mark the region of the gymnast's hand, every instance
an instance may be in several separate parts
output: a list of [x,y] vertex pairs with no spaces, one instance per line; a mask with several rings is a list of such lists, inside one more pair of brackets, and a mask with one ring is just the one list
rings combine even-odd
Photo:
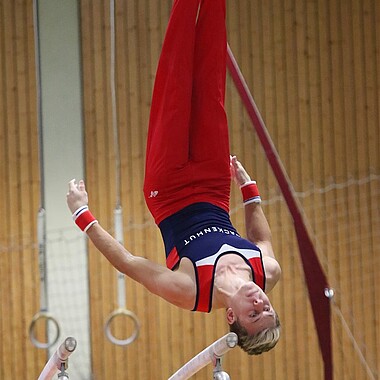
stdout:
[[241,163],[238,161],[236,156],[230,156],[230,165],[231,175],[237,185],[241,186],[247,182],[251,181],[251,179]]
[[83,180],[80,180],[78,184],[76,184],[75,179],[74,179],[69,182],[69,191],[67,194],[67,202],[68,206],[72,213],[73,213],[77,210],[82,206],[84,206],[88,204],[88,195],[85,188],[85,184]]

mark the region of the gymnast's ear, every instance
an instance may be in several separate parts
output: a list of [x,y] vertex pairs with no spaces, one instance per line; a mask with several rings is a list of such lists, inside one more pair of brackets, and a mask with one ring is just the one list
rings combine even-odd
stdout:
[[236,317],[234,311],[230,307],[226,309],[226,316],[228,324],[232,324],[236,321]]

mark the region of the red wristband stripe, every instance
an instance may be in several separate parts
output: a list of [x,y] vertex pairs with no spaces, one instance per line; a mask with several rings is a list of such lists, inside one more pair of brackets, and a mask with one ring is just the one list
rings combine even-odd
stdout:
[[98,222],[96,219],[89,210],[87,210],[83,212],[75,219],[75,222],[81,230],[85,232],[94,224]]
[[248,182],[241,186],[241,190],[243,198],[243,203],[246,204],[254,202],[256,203],[260,203],[261,199],[257,185],[255,181],[250,181],[252,182]]

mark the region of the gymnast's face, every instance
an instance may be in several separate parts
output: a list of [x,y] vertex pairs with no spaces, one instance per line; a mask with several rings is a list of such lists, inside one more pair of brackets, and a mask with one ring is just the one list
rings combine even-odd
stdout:
[[232,298],[230,307],[227,310],[227,319],[229,324],[231,324],[235,321],[238,320],[241,325],[245,328],[250,335],[253,335],[267,328],[275,327],[276,323],[275,312],[266,294],[262,290],[262,289],[252,282],[247,282],[239,288],[239,289]]

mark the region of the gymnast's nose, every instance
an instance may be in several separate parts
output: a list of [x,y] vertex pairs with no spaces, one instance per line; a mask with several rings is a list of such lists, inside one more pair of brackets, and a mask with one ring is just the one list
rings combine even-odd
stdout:
[[262,312],[264,308],[264,305],[263,300],[259,299],[257,299],[254,301],[254,305],[255,311],[260,312]]

